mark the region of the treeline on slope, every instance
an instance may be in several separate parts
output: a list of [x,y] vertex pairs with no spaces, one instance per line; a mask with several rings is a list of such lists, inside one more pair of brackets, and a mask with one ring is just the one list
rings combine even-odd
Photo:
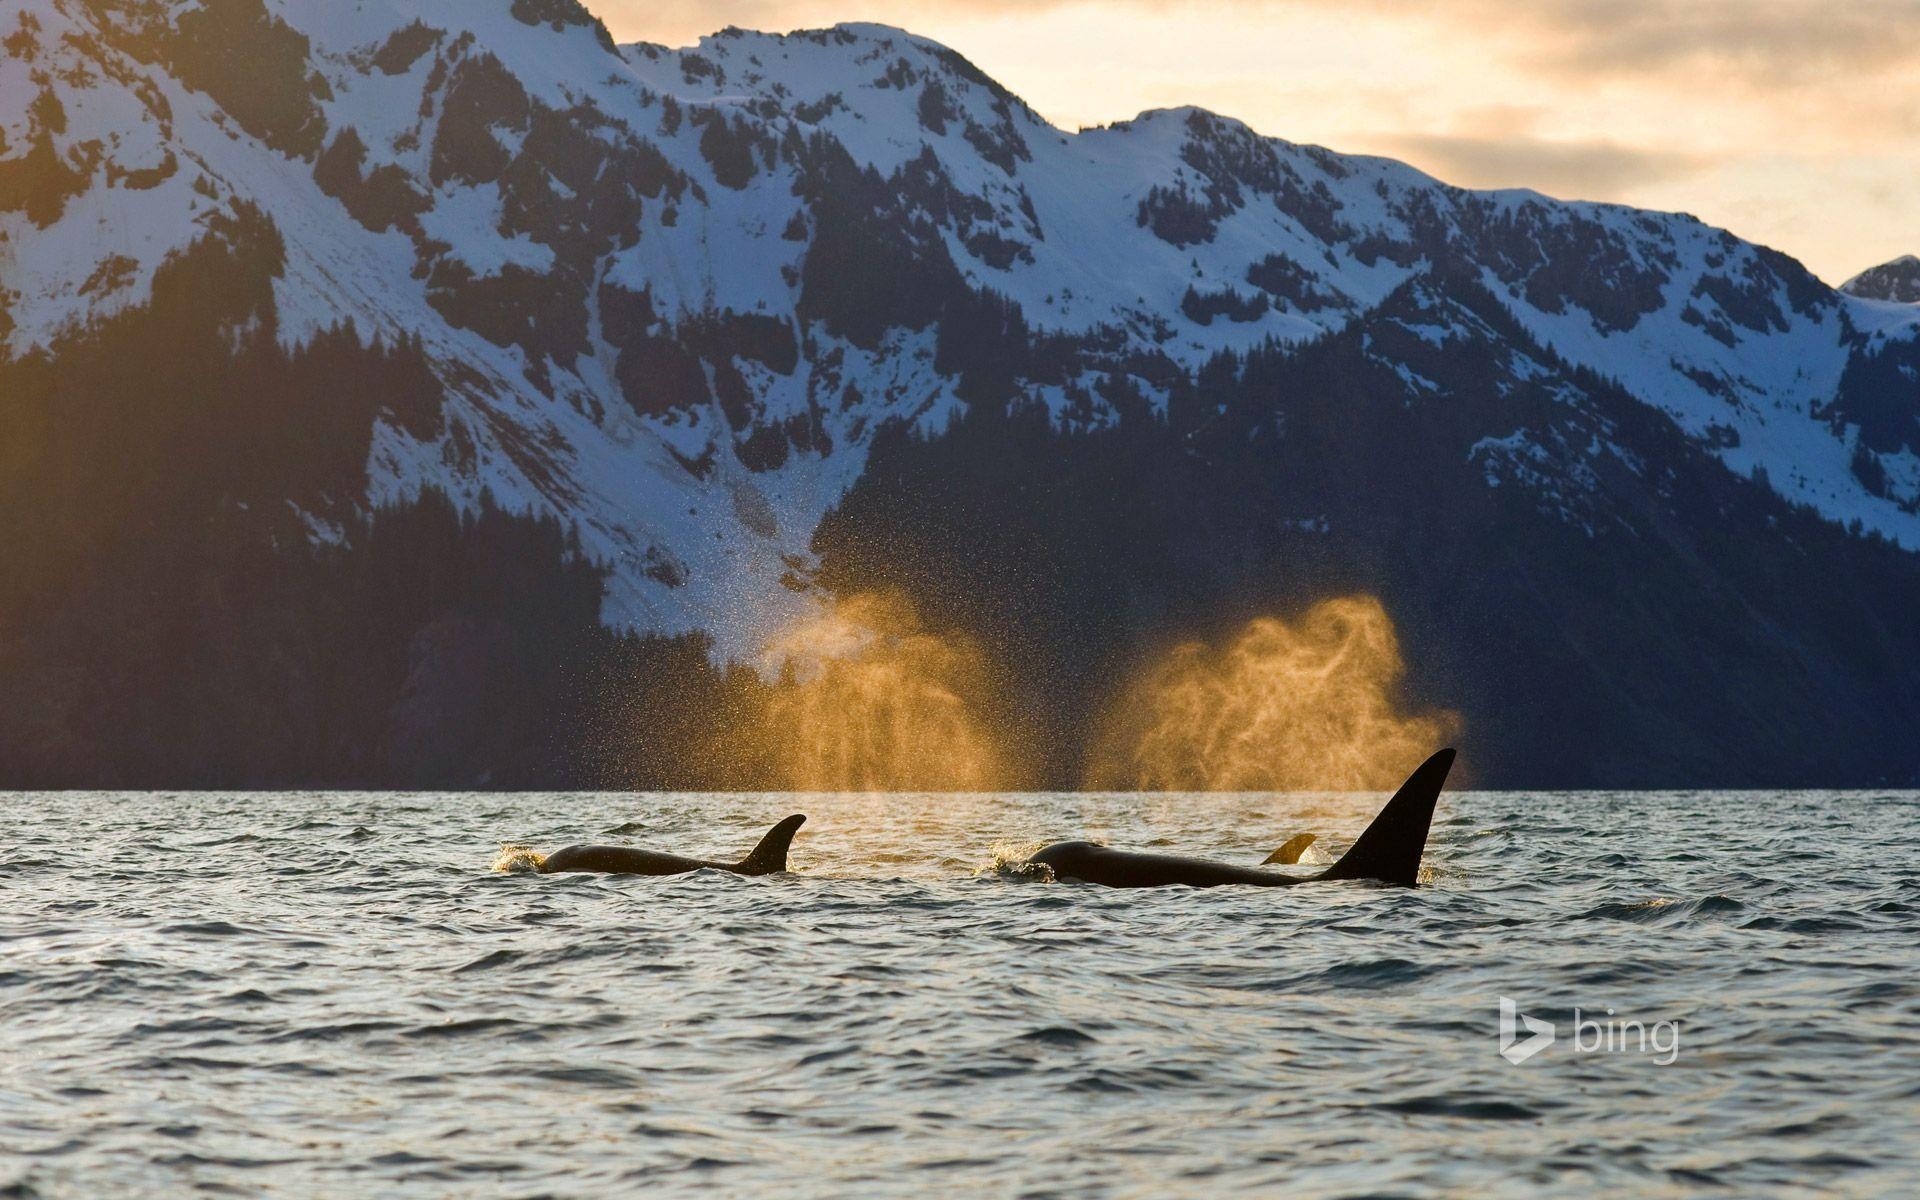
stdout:
[[0,360],[0,695],[0,787],[531,786],[745,786],[766,771],[717,743],[716,715],[757,701],[758,677],[714,667],[702,640],[622,637],[598,622],[605,576],[557,521],[507,513],[487,498],[466,514],[437,491],[366,516],[357,512],[376,418],[432,438],[442,423],[440,388],[415,343],[369,344],[346,326],[290,351],[279,346],[270,291],[282,250],[270,220],[243,207],[159,271],[151,301],[64,339],[51,353]]
[[[937,437],[894,428],[877,438],[867,473],[815,536],[826,585],[843,592],[895,586],[918,600],[928,625],[974,638],[1003,672],[1012,729],[1045,760],[1033,787],[1076,787],[1109,703],[1143,665],[1180,638],[1217,640],[1258,614],[1297,615],[1320,599],[1357,592],[1378,596],[1396,623],[1409,664],[1404,705],[1462,713],[1477,784],[1532,787],[1907,784],[1920,777],[1920,629],[1910,618],[1920,562],[1880,539],[1853,536],[1707,459],[1664,416],[1534,344],[1530,353],[1553,370],[1532,380],[1506,369],[1503,345],[1530,345],[1496,301],[1466,280],[1447,289],[1469,313],[1447,327],[1498,330],[1424,351],[1390,351],[1437,390],[1414,396],[1403,376],[1367,353],[1400,327],[1435,322],[1389,304],[1378,316],[1309,348],[1219,359],[1174,390],[1164,418],[1127,405],[1113,428],[1065,429],[1037,404],[978,404]],[[1474,447],[1519,429],[1542,445],[1583,447],[1604,435],[1635,460],[1596,459],[1591,528],[1514,485],[1490,487]]]

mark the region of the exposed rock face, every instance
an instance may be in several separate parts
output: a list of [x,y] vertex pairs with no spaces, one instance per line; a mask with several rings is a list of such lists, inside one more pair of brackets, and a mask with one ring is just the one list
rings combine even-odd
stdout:
[[1847,294],[1864,299],[1910,304],[1920,304],[1920,257],[1907,255],[1869,269],[1842,284],[1839,290]]
[[[1203,110],[1168,110],[1075,136],[1056,130],[954,52],[891,28],[851,26],[781,37],[729,30],[689,49],[615,47],[575,0],[434,0],[352,9],[261,0],[31,0],[14,8],[0,78],[27,103],[0,126],[0,217],[10,266],[0,277],[0,325],[14,354],[145,298],[156,266],[199,236],[211,214],[250,202],[270,217],[287,249],[272,316],[290,341],[350,319],[366,336],[415,337],[452,394],[437,444],[383,426],[370,460],[370,498],[394,498],[431,485],[578,518],[588,550],[615,564],[609,619],[649,630],[713,629],[726,645],[749,646],[763,617],[741,595],[790,599],[777,585],[829,506],[859,477],[872,433],[894,419],[936,430],[971,401],[1029,400],[1074,424],[1112,423],[1118,393],[1164,412],[1177,382],[1220,353],[1313,342],[1347,328],[1412,279],[1475,279],[1556,355],[1617,380],[1743,476],[1760,472],[1783,497],[1920,545],[1920,464],[1899,432],[1908,398],[1885,392],[1917,324],[1861,314],[1789,259],[1679,216],[1450,188],[1401,165],[1277,141]],[[777,516],[773,539],[737,522],[727,499],[736,476],[754,476]],[[685,574],[648,570],[665,557]]]
[[[729,30],[688,49],[616,45],[577,0],[402,0],[380,5],[297,4],[287,0],[21,0],[0,22],[0,371],[31,372],[41,404],[88,404],[58,391],[59,366],[127,316],[112,345],[173,336],[186,318],[238,375],[263,393],[230,440],[274,447],[246,475],[248,504],[292,513],[295,532],[323,545],[373,508],[439,489],[470,513],[483,503],[561,519],[609,573],[603,619],[622,630],[711,633],[723,655],[748,655],[825,580],[848,583],[855,511],[869,532],[938,493],[920,473],[962,469],[943,501],[964,515],[1049,487],[1045,455],[987,469],[942,431],[1005,419],[1033,436],[999,444],[1074,456],[1083,439],[1140,437],[1263,489],[1238,509],[1149,474],[1126,480],[1217,557],[1197,561],[1162,547],[1195,586],[1187,608],[1293,585],[1247,565],[1296,551],[1303,593],[1395,553],[1454,564],[1431,595],[1462,603],[1461,574],[1523,569],[1537,551],[1567,578],[1636,571],[1663,599],[1639,614],[1677,637],[1693,594],[1739,599],[1741,645],[1819,684],[1778,690],[1722,758],[1679,736],[1664,762],[1727,762],[1797,703],[1846,714],[1907,712],[1914,679],[1877,668],[1897,641],[1878,596],[1859,605],[1860,644],[1830,645],[1847,604],[1790,576],[1902,588],[1900,567],[1856,564],[1845,529],[1920,548],[1920,317],[1882,302],[1920,300],[1920,261],[1901,259],[1833,291],[1789,258],[1684,216],[1451,187],[1400,164],[1262,137],[1229,118],[1185,108],[1069,135],[948,49],[894,29],[860,25],[778,36]],[[1624,625],[1580,624],[1578,587],[1542,587],[1498,601],[1592,686],[1634,692],[1589,637],[1633,636]],[[1169,612],[1148,552],[1113,557],[1111,588],[1145,614]],[[1698,675],[1636,697],[1655,728],[1728,682]],[[159,473],[199,415],[158,415],[170,439],[126,435]],[[1425,649],[1468,691],[1483,686],[1434,614]],[[952,544],[1005,553],[992,524],[963,523]],[[1749,569],[1705,550],[1717,536],[1771,565]],[[1053,546],[1082,520],[1065,511],[1029,544]],[[447,620],[440,641],[466,644],[491,625]],[[322,364],[355,381],[330,405]],[[423,664],[507,661],[422,652]],[[303,435],[325,452],[296,463]]]

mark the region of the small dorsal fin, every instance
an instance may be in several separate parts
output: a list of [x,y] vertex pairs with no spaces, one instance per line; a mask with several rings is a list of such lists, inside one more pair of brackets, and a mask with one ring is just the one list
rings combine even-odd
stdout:
[[786,860],[790,844],[795,834],[807,818],[800,813],[786,818],[774,826],[761,840],[752,852],[738,864],[736,869],[740,874],[753,876],[785,872],[787,868]]
[[1293,865],[1298,863],[1306,850],[1317,841],[1317,835],[1310,833],[1302,833],[1291,838],[1266,858],[1261,865]]

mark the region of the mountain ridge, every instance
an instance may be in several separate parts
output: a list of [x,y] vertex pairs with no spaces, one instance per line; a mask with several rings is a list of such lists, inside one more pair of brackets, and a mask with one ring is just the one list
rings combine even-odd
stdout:
[[[1788,260],[1680,216],[1449,188],[1405,165],[1262,138],[1243,124],[1193,107],[1163,110],[1074,135],[1056,129],[950,49],[885,26],[857,25],[778,36],[731,30],[678,50],[640,44],[609,50],[579,6],[396,5],[318,13],[235,1],[206,5],[109,5],[169,37],[178,21],[283,48],[307,41],[278,134],[266,113],[230,112],[189,86],[169,103],[297,152],[277,169],[226,167],[270,213],[298,214],[288,280],[276,287],[279,322],[295,339],[349,315],[372,332],[444,328],[428,345],[481,414],[462,422],[482,452],[470,477],[445,472],[443,446],[420,446],[382,429],[369,494],[391,500],[432,481],[471,498],[482,485],[521,504],[584,517],[595,552],[617,565],[610,620],[663,631],[724,625],[725,593],[744,571],[771,595],[820,515],[857,475],[864,432],[906,412],[938,423],[959,399],[911,328],[895,324],[893,354],[849,342],[799,357],[861,356],[862,395],[932,392],[932,405],[866,404],[862,429],[824,417],[792,374],[720,364],[708,389],[622,388],[619,362],[654,379],[693,378],[690,362],[643,340],[619,347],[572,316],[636,294],[658,329],[764,312],[810,339],[797,275],[809,240],[807,206],[780,199],[800,183],[803,134],[907,192],[897,220],[914,253],[951,259],[960,284],[1010,299],[1032,332],[1120,342],[1121,355],[1081,354],[1084,366],[1144,355],[1192,371],[1216,353],[1324,336],[1437,256],[1461,256],[1492,276],[1534,330],[1576,361],[1621,373],[1744,473],[1761,469],[1784,495],[1920,545],[1920,461],[1909,438],[1867,449],[1881,496],[1859,481],[1841,381],[1855,348],[1909,340],[1917,325],[1855,310]],[[9,306],[16,352],[75,314],[91,319],[138,292],[147,257],[119,253],[121,288],[101,296],[85,285],[114,259],[73,254],[64,297],[17,296]],[[658,194],[585,202],[541,227],[592,154],[554,130],[561,113],[624,145],[593,168],[657,176]],[[600,414],[588,423],[546,413],[544,439],[573,451],[518,463],[487,410],[557,405]],[[658,477],[644,493],[587,465],[619,449],[622,393],[644,389],[632,437]],[[533,136],[543,169],[501,175],[498,146]],[[20,11],[87,25],[90,5],[39,0]],[[688,481],[676,465],[713,452],[716,477]],[[778,614],[719,632],[744,649]],[[1063,416],[1074,406],[1063,385],[1028,382]],[[285,177],[306,154],[317,166],[314,190]],[[666,223],[697,211],[708,232],[689,238]],[[47,254],[20,273],[32,280],[62,273]],[[400,213],[370,215],[382,186]],[[717,557],[701,549],[717,535],[738,553]],[[799,440],[766,431],[813,425]],[[176,156],[120,167],[157,170]],[[1754,368],[1787,357],[1798,369]],[[785,470],[751,470],[778,455]]]
[[[1577,714],[1544,699],[1488,763],[1492,780],[1710,779],[1788,778],[1796,753],[1840,770],[1811,734],[1851,749],[1832,718],[1780,731],[1811,706],[1878,738],[1920,705],[1898,616],[1920,540],[1920,311],[1836,292],[1788,257],[1682,215],[1450,187],[1402,163],[1289,143],[1197,107],[1167,109],[1072,134],[1056,128],[950,48],[882,26],[856,25],[779,35],[727,30],[690,47],[618,46],[575,0],[407,0],[315,8],[274,0],[23,0],[0,17],[0,91],[28,98],[0,123],[0,356],[23,430],[60,429],[59,453],[14,472],[0,518],[66,579],[100,578],[81,550],[122,536],[45,509],[99,491],[136,516],[177,471],[182,528],[353,563],[391,518],[450,557],[460,536],[482,537],[460,569],[486,571],[502,510],[571,528],[523,535],[557,563],[574,554],[605,572],[600,617],[613,631],[699,638],[717,661],[756,660],[774,631],[875,574],[924,594],[954,589],[980,568],[891,517],[941,500],[963,524],[947,540],[1001,555],[1027,519],[991,494],[1011,488],[1053,515],[1025,539],[1071,561],[1070,528],[1109,540],[1111,577],[1037,595],[1116,639],[1098,655],[1064,630],[1056,678],[1028,683],[1036,709],[1094,685],[1106,659],[1175,629],[1210,627],[1260,593],[1293,599],[1344,583],[1391,594],[1444,702],[1476,719],[1500,707],[1496,678],[1447,636],[1444,604],[1506,604],[1541,659],[1622,700],[1619,736],[1667,744],[1650,776],[1623,760],[1529,758],[1528,739],[1565,739]],[[1724,614],[1723,651],[1773,665],[1736,737],[1719,746],[1700,711],[1726,680],[1689,669],[1665,684],[1615,670],[1591,645],[1567,658],[1572,630],[1682,649],[1687,605],[1702,596]],[[380,645],[406,647],[404,726],[437,728],[464,689],[439,673],[530,668],[499,622],[462,612]],[[1045,480],[1048,453],[1098,467],[1131,453],[1170,481],[1122,481],[1194,528],[1217,559],[1195,558],[1165,532],[1130,565],[1122,531],[1086,526],[1102,497]],[[103,383],[123,432],[92,430],[60,384],[63,363]],[[465,778],[460,734],[404,738],[422,779]],[[974,606],[927,603],[997,647],[1025,645],[991,596]],[[1268,506],[1247,514],[1174,465],[1202,453]],[[1527,552],[1558,565],[1523,593],[1470,583],[1474,572],[1528,573]],[[1381,493],[1363,504],[1299,447],[1317,445]],[[176,392],[144,396],[112,358],[147,359]],[[1866,778],[1905,779],[1920,766],[1891,751],[1861,757]],[[1422,547],[1455,570],[1423,599],[1410,566]],[[996,444],[1042,478],[1010,478],[968,455]],[[1490,524],[1454,529],[1419,510],[1432,503]],[[130,483],[96,477],[107,453],[126,458]],[[1717,538],[1769,560],[1762,568],[1711,550]],[[582,580],[570,566],[557,603],[576,612]],[[861,549],[861,529],[918,572]],[[188,404],[199,380],[241,391]],[[449,532],[439,496],[480,532]],[[1101,592],[1131,597],[1124,618],[1102,611]],[[498,603],[478,582],[460,604]],[[40,542],[77,521],[63,551]],[[1666,588],[1668,610],[1630,591]],[[1493,654],[1508,678],[1528,664]]]
[[1898,257],[1864,271],[1838,286],[1840,291],[1859,298],[1906,304],[1920,303],[1920,256],[1908,254]]

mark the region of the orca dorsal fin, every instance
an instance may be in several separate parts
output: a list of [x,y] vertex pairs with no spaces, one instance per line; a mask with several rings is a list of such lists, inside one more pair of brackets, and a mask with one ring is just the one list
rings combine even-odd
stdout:
[[1414,886],[1427,839],[1433,810],[1457,753],[1452,749],[1442,749],[1415,770],[1356,841],[1334,866],[1317,878],[1325,880],[1372,879],[1402,886]]
[[1267,857],[1260,865],[1296,865],[1304,853],[1317,839],[1317,835],[1310,833],[1302,833],[1291,838]]
[[786,861],[791,842],[796,832],[807,819],[805,815],[795,814],[784,819],[770,829],[750,854],[739,863],[736,869],[740,874],[754,876],[784,872],[788,869]]

